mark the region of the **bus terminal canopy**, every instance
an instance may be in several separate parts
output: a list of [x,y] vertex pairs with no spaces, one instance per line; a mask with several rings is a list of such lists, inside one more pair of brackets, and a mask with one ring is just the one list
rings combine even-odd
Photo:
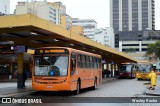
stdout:
[[14,42],[14,45],[24,45],[31,49],[34,49],[39,47],[56,46],[64,47],[68,47],[93,53],[101,55],[103,59],[107,60],[108,61],[112,61],[116,63],[127,62],[137,62],[136,60],[129,56],[112,48],[103,45],[90,39],[66,29],[62,27],[58,26],[51,22],[30,14],[26,14],[25,15],[21,15],[1,16],[0,19],[0,42],[6,42],[10,41]]

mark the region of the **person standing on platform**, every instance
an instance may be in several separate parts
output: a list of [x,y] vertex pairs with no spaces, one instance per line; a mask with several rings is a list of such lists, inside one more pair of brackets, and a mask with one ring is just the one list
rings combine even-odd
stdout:
[[155,89],[157,76],[155,72],[154,71],[153,69],[151,72],[151,77],[150,82],[151,80],[150,90],[154,90]]
[[25,81],[27,80],[29,71],[29,67],[25,67],[24,71],[23,72],[23,87],[27,87],[25,85]]

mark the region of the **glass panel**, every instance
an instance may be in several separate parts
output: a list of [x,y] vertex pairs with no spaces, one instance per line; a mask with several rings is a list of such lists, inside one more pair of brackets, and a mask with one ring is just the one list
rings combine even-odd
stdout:
[[150,72],[151,70],[151,65],[142,64],[137,67],[139,68],[138,71],[141,72]]
[[124,72],[131,72],[131,66],[133,65],[121,65],[121,70],[119,71]]
[[35,75],[46,76],[66,76],[67,74],[68,60],[68,56],[49,56],[39,57],[41,56],[37,57],[39,56],[35,57]]

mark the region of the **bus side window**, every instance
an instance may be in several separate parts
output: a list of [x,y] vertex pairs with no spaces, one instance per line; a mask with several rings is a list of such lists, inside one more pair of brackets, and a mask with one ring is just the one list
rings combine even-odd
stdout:
[[84,55],[82,55],[82,67],[85,68],[86,68],[86,56]]
[[98,67],[100,70],[101,66],[101,60],[102,59],[98,58]]
[[90,68],[89,57],[90,56],[86,56],[86,60],[87,68]]
[[133,64],[133,71],[135,71],[135,66]]
[[76,67],[76,54],[74,53],[71,54],[71,58],[70,62],[71,64],[70,65],[70,69],[71,75],[73,75],[75,71]]
[[100,68],[102,68],[102,61],[100,57],[100,61],[99,65],[100,63]]
[[97,67],[96,65],[97,65],[96,61],[96,57],[93,57],[94,67],[94,68],[98,68]]
[[81,62],[81,55],[79,53],[77,56],[78,66],[78,68],[81,68],[82,67]]

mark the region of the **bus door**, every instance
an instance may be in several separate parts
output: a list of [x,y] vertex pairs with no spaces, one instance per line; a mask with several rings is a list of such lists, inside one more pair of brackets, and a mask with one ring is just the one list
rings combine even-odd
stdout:
[[76,67],[77,69],[76,65],[77,67],[76,63],[77,65],[76,53],[72,52],[74,53],[71,53],[70,64],[70,75],[71,77],[74,73],[75,75]]
[[135,78],[136,76],[136,65],[131,66],[133,67],[132,70],[132,77]]

